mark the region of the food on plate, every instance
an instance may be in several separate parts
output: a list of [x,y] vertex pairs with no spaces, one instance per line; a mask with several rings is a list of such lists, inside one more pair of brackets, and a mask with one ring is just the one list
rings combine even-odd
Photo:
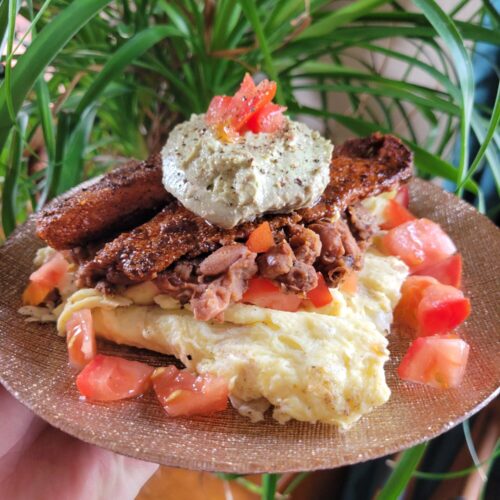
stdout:
[[148,160],[140,162],[134,160],[114,170],[90,184],[81,185],[55,200],[43,209],[37,220],[37,235],[52,247],[58,249],[71,249],[104,239],[117,232],[134,227],[148,219],[171,199],[161,184],[162,170],[159,155],[153,155]]
[[[142,162],[132,162],[50,203],[36,218],[37,235],[50,246],[39,251],[21,312],[41,321],[56,321],[59,334],[66,336],[70,363],[79,370],[76,387],[89,400],[110,401],[139,395],[152,388],[169,417],[224,411],[228,400],[242,414],[258,422],[271,405],[273,417],[283,424],[291,419],[349,426],[390,397],[383,367],[389,356],[386,339],[403,286],[403,296],[395,313],[418,335],[448,332],[467,317],[469,304],[461,291],[443,282],[457,283],[456,247],[435,222],[415,218],[408,210],[409,194],[405,183],[411,178],[412,154],[395,136],[376,134],[335,146],[308,127],[285,116],[283,107],[272,102],[277,85],[266,80],[256,85],[247,74],[235,96],[215,96],[206,112],[174,127],[161,154]],[[186,369],[165,366],[155,369],[143,363],[97,354],[95,337],[177,356]],[[443,283],[429,277],[407,275],[427,270]],[[411,298],[404,290],[416,290]]]
[[76,381],[78,389],[83,396],[96,401],[114,401],[129,398],[142,394],[147,391],[151,384],[151,379],[154,369],[145,364],[140,362],[127,360],[119,357],[107,356],[98,353],[83,369],[77,376]]
[[435,335],[428,337],[419,337],[413,342],[398,368],[398,373],[403,380],[425,384],[439,388],[450,388],[459,386],[463,378],[469,354],[469,344],[455,335],[450,334],[446,335]]
[[403,285],[401,291],[402,296],[394,312],[395,321],[401,324],[414,329],[420,337],[441,333],[448,333],[461,324],[470,315],[470,301],[466,298],[461,290],[449,285],[444,285],[431,276],[419,276],[415,275],[408,278]]

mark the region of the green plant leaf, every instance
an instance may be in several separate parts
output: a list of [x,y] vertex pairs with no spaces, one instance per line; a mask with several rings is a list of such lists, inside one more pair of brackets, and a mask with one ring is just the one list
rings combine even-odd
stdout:
[[21,113],[17,120],[16,125],[12,132],[12,136],[10,144],[10,151],[9,164],[5,176],[2,194],[2,225],[5,235],[9,236],[16,227],[16,221],[18,210],[17,197],[21,171],[23,148],[23,137],[26,129],[28,118],[27,114]]
[[262,474],[262,487],[261,500],[274,500],[275,498],[277,483],[280,476],[279,474]]
[[11,89],[13,107],[16,114],[20,109],[27,94],[46,67],[70,40],[72,36],[105,6],[111,0],[75,0],[45,27],[33,41],[25,53],[18,58],[16,66],[12,71],[12,81],[10,87],[5,84],[0,85],[0,149],[4,146],[7,135],[13,123],[7,108],[9,96],[7,94]]
[[485,133],[477,115],[473,113],[472,125],[478,140],[481,145],[479,150],[476,155],[464,180],[458,186],[459,189],[463,188],[466,182],[471,178],[478,168],[485,156],[487,157],[491,171],[494,177],[498,194],[500,195],[500,165],[498,148],[494,142],[492,142],[500,122],[500,85],[497,90],[497,94],[493,111],[487,131]]
[[395,500],[403,493],[415,470],[424,455],[427,445],[427,443],[422,443],[403,452],[389,478],[383,488],[377,496],[377,500]]
[[104,89],[113,79],[117,78],[126,67],[145,52],[161,40],[167,37],[181,37],[182,35],[177,28],[169,26],[154,26],[146,29],[138,33],[130,39],[113,54],[99,73],[80,101],[75,111],[75,118],[77,121],[87,108],[94,103]]
[[[468,167],[469,155],[469,143],[471,119],[474,101],[474,79],[472,63],[461,36],[453,21],[438,5],[434,0],[414,0],[415,5],[421,9],[429,21],[446,44],[452,55],[456,73],[459,81],[462,94],[460,128],[461,132],[460,137],[460,159],[458,173],[458,183],[462,184],[466,176]],[[460,193],[461,188],[457,189]]]
[[331,12],[326,15],[320,20],[302,32],[297,38],[297,40],[303,40],[309,38],[315,38],[330,34],[338,27],[346,24],[362,16],[367,12],[376,8],[388,2],[388,0],[359,0],[355,2],[351,2],[347,5]]
[[278,74],[274,65],[270,49],[265,35],[263,29],[257,9],[253,0],[239,0],[243,11],[249,20],[255,32],[256,37],[258,41],[260,49],[262,52],[265,65],[264,67],[270,78],[275,81],[277,85],[276,100],[279,104],[284,104],[284,100],[283,91]]
[[0,0],[0,53],[2,55],[5,42],[8,25],[8,16],[9,0]]
[[55,154],[55,140],[54,125],[50,105],[50,97],[47,84],[42,76],[36,81],[35,88],[37,99],[38,111],[40,116],[42,129],[46,148],[49,161],[53,161]]
[[85,150],[87,146],[96,113],[96,108],[87,108],[85,112],[82,114],[77,126],[68,139],[62,164],[61,173],[57,188],[57,194],[64,193],[69,189],[82,181],[83,165]]

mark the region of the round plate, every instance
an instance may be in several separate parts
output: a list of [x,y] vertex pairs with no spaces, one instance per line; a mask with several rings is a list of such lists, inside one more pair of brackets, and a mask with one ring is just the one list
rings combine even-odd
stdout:
[[[500,377],[500,347],[498,327],[500,323],[500,231],[486,218],[475,211],[471,206],[431,184],[416,179],[411,186],[412,212],[440,223],[455,241],[464,259],[464,288],[472,303],[472,315],[459,331],[471,347],[465,379],[459,389],[439,390],[398,380],[396,369],[411,340],[394,331],[390,336],[391,359],[386,366],[387,381],[393,392],[389,402],[363,418],[347,432],[328,425],[293,422],[281,425],[269,418],[255,425],[231,409],[210,417],[168,419],[152,393],[142,398],[113,403],[93,404],[80,400],[74,383],[75,373],[68,367],[65,341],[57,336],[54,324],[27,323],[17,312],[21,304],[21,295],[31,271],[34,253],[41,243],[35,236],[32,221],[19,228],[0,251],[0,380],[14,396],[51,424],[76,437],[119,453],[162,464],[192,469],[243,473],[295,471],[331,468],[367,460],[398,451],[442,433],[479,410],[498,393]],[[99,351],[109,354],[117,354],[158,366],[174,360],[152,352],[102,343]]]

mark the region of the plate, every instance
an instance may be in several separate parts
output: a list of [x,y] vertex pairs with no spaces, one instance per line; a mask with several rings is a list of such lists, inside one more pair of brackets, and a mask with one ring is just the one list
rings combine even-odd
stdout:
[[[303,471],[337,467],[371,459],[401,450],[445,432],[482,408],[499,393],[500,373],[500,286],[500,230],[471,206],[430,183],[415,179],[411,185],[412,210],[418,217],[426,217],[440,223],[455,241],[464,259],[464,288],[472,303],[472,316],[458,331],[471,347],[465,380],[459,389],[439,390],[398,380],[396,369],[410,341],[395,330],[390,336],[391,359],[386,366],[387,379],[393,393],[389,402],[364,417],[347,432],[328,425],[293,422],[281,425],[269,418],[258,424],[252,424],[232,409],[209,417],[168,419],[152,394],[136,399],[116,403],[92,404],[80,400],[74,383],[75,374],[68,365],[64,340],[57,336],[54,324],[27,323],[17,312],[21,304],[20,298],[31,271],[34,252],[43,244],[35,237],[33,220],[20,227],[0,250],[0,382],[19,400],[52,425],[87,442],[133,457],[166,465],[200,470],[242,473]],[[102,353],[120,355],[158,366],[174,359],[156,353],[102,342],[99,348]]]

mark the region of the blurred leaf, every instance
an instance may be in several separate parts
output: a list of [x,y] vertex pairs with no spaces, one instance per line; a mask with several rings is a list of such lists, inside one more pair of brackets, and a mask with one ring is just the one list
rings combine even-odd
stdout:
[[[472,63],[461,36],[453,21],[438,5],[434,0],[414,0],[415,5],[421,8],[425,15],[444,41],[452,55],[462,94],[460,128],[461,132],[460,137],[460,158],[458,179],[458,183],[462,184],[467,172],[469,157],[469,149],[470,127],[472,111],[474,102],[474,79]],[[461,188],[457,189],[460,193]]]
[[44,76],[38,78],[35,87],[38,109],[40,116],[45,145],[49,161],[53,161],[55,154],[55,142],[54,125],[50,105],[50,97],[47,85],[43,77]]
[[261,500],[274,500],[275,498],[277,483],[280,476],[279,474],[262,474],[262,487]]
[[0,149],[4,145],[9,130],[13,123],[9,115],[7,107],[8,97],[7,93],[11,90],[15,114],[19,111],[25,97],[38,78],[44,71],[46,67],[70,40],[72,36],[106,5],[110,0],[74,0],[48,25],[43,29],[23,55],[19,58],[15,67],[12,72],[12,82],[9,89],[5,83],[0,86]]
[[67,141],[59,181],[57,187],[57,194],[63,193],[83,180],[82,177],[85,150],[88,144],[89,139],[96,113],[96,108],[87,108],[83,114],[76,127]]
[[255,32],[255,35],[258,41],[260,50],[262,51],[264,62],[264,68],[271,79],[275,81],[277,85],[276,102],[283,104],[285,103],[283,93],[283,89],[271,55],[267,40],[263,30],[258,11],[253,0],[239,0],[242,8],[245,14],[249,20]]
[[344,25],[360,17],[367,12],[374,8],[389,2],[386,0],[359,0],[355,2],[352,2],[345,6],[330,12],[317,22],[308,28],[301,34],[297,38],[297,40],[302,40],[307,38],[318,37],[325,35],[331,35],[337,27]]
[[3,54],[3,49],[5,44],[6,36],[8,25],[8,16],[9,0],[0,0],[0,55]]
[[23,138],[26,128],[28,119],[27,115],[21,113],[16,122],[16,126],[13,130],[10,145],[10,151],[9,164],[5,174],[2,196],[2,224],[5,236],[9,236],[15,228],[18,209],[17,200],[18,188],[21,171],[23,147]]
[[161,40],[169,36],[173,37],[182,36],[178,29],[170,26],[156,26],[148,28],[137,34],[129,40],[112,55],[94,80],[92,84],[82,98],[75,111],[75,119],[77,120],[92,103],[98,98],[100,94],[109,82],[118,77],[122,71],[138,57]]
[[377,500],[395,500],[403,493],[416,468],[424,455],[428,443],[422,443],[401,453],[401,455],[395,467],[383,488],[377,496]]

